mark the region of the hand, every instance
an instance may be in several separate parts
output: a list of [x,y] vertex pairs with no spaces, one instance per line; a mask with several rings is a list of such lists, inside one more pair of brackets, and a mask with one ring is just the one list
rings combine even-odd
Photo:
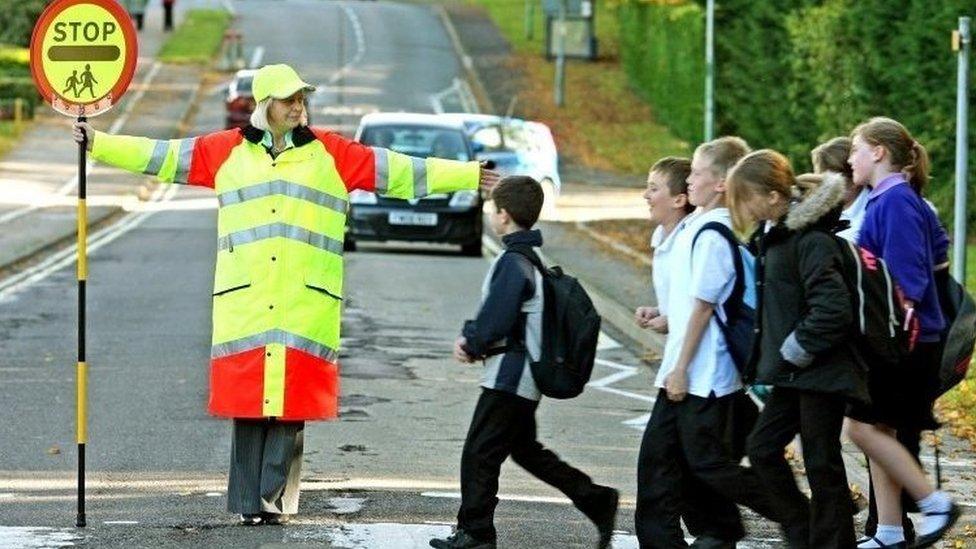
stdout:
[[651,320],[648,324],[647,328],[648,327],[655,332],[661,334],[668,334],[668,323],[667,316],[663,315],[659,315]]
[[650,326],[650,322],[655,318],[659,316],[659,309],[656,307],[643,306],[637,308],[635,312],[635,323],[642,328],[647,328]]
[[[88,122],[74,122],[72,130],[72,136],[75,141],[80,144],[84,141],[86,142],[86,148],[89,152],[92,150],[95,137],[95,130]],[[87,135],[87,141],[84,140]]]
[[466,344],[466,339],[462,336],[457,339],[454,346],[453,355],[455,359],[462,363],[469,364],[474,363],[474,358],[469,355],[464,349],[464,345]]
[[688,378],[687,371],[682,368],[675,368],[667,377],[665,381],[665,388],[668,399],[674,402],[681,402],[687,396],[688,386]]
[[485,193],[489,194],[498,182],[500,179],[500,174],[497,172],[487,168],[483,164],[480,170],[479,188]]

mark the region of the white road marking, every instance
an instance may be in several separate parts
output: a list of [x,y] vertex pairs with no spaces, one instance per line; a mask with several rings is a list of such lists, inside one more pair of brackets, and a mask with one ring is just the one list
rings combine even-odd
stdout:
[[367,498],[335,497],[337,498],[330,498],[326,501],[332,513],[341,515],[359,513],[367,501]]
[[[108,133],[115,134],[124,126],[136,105],[144,96],[147,89],[155,78],[162,67],[161,63],[156,61],[141,82],[138,90],[125,107],[123,111],[110,127]],[[0,224],[12,221],[39,209],[46,205],[43,201],[0,215]],[[66,195],[75,189],[78,185],[78,175],[76,174],[69,179],[51,195],[51,199]],[[92,163],[90,160],[86,165],[86,174],[91,173]]]
[[[509,494],[497,494],[498,500],[511,501],[545,503],[570,504],[572,503],[568,498],[556,496],[536,496]],[[457,492],[430,491],[421,493],[422,496],[431,498],[442,499],[461,499],[461,494]]]
[[[0,282],[0,302],[10,298],[15,294],[30,286],[47,278],[52,274],[73,264],[77,261],[77,244],[72,245],[46,258],[38,264],[13,275]],[[89,255],[128,232],[137,227],[156,212],[152,211],[128,214],[118,223],[100,230],[89,238],[88,247]],[[164,185],[157,188],[153,196],[153,200],[166,201],[171,200],[178,190],[178,185]]]
[[74,546],[76,541],[82,540],[82,536],[73,530],[65,529],[56,530],[51,528],[33,527],[14,527],[0,526],[0,548],[35,549],[47,549]]
[[[343,3],[337,4],[344,12],[351,24],[356,45],[356,51],[352,59],[339,68],[328,80],[328,85],[335,84],[341,79],[354,67],[359,65],[367,52],[366,45],[365,34],[363,30],[361,22],[354,10]],[[321,93],[324,91],[320,85],[315,93]]]

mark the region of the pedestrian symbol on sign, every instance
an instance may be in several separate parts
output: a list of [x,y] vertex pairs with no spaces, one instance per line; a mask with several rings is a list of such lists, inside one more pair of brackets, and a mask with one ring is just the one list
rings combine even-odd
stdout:
[[[73,92],[74,98],[79,99],[87,88],[93,99],[95,97],[94,88],[94,84],[98,83],[91,70],[90,64],[86,64],[83,72],[79,78],[77,70],[73,70],[67,80],[62,94],[66,94],[69,90]],[[77,87],[81,85],[80,89]]]

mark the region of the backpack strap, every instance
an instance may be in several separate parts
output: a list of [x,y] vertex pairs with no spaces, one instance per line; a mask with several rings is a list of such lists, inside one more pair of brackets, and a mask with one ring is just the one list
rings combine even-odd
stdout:
[[533,266],[545,275],[548,270],[546,266],[542,263],[541,259],[531,246],[523,244],[519,245],[514,245],[507,248],[504,253],[511,252],[516,253],[528,259]]
[[[548,271],[542,262],[541,259],[531,246],[523,244],[508,247],[503,253],[513,252],[524,257],[544,276]],[[518,350],[527,351],[526,344],[523,337],[517,337],[515,340],[503,346],[494,347],[488,351],[485,358],[506,353],[511,350]],[[523,312],[519,312],[516,333],[520,335],[524,334],[527,321],[527,314]]]
[[744,266],[742,258],[739,252],[739,240],[728,226],[718,221],[714,221],[704,224],[695,235],[692,244],[692,255],[694,252],[694,247],[702,233],[708,230],[712,230],[720,234],[728,243],[732,252],[732,255],[736,276],[732,292],[723,305],[728,304],[734,308],[740,306],[744,298],[745,291],[744,272]]

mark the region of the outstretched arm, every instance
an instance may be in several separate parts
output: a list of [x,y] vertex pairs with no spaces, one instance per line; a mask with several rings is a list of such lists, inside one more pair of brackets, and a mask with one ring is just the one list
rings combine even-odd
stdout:
[[336,133],[312,129],[335,160],[337,168],[348,190],[362,190],[396,198],[408,199],[421,197],[432,194],[481,189],[489,192],[497,182],[500,176],[495,172],[484,168],[476,161],[464,162],[434,158],[417,158],[379,147],[370,147],[347,139]]
[[215,174],[230,152],[243,138],[240,132],[232,130],[183,139],[159,140],[141,137],[114,135],[96,131],[86,122],[74,123],[73,137],[80,144],[87,137],[86,147],[95,160],[129,171],[155,176],[162,182],[213,187]]

